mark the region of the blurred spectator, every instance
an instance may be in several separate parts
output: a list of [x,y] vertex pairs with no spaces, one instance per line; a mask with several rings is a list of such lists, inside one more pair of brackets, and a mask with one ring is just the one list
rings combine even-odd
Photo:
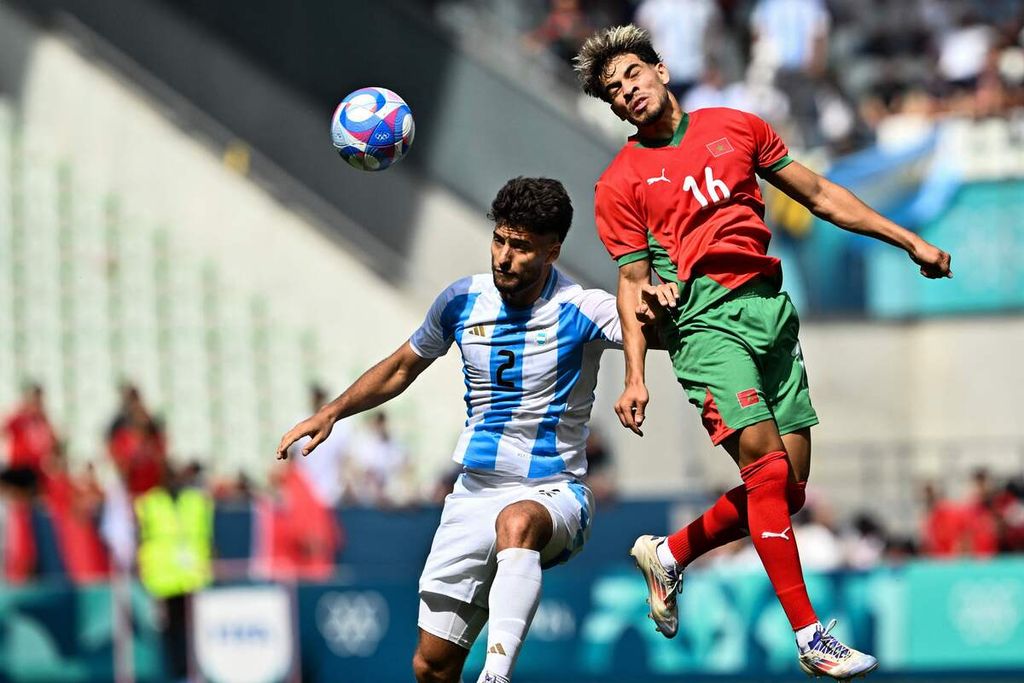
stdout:
[[774,71],[776,87],[788,96],[796,130],[805,147],[819,145],[817,91],[819,83],[826,71],[830,25],[829,15],[822,0],[759,0],[751,16],[752,52],[751,64]]
[[410,472],[407,452],[404,446],[394,438],[389,426],[387,414],[378,410],[370,419],[369,428],[359,431],[352,441],[346,481],[346,499],[364,505],[388,506],[409,496]]
[[464,469],[460,463],[456,463],[443,471],[436,479],[429,493],[429,502],[438,505],[442,505],[446,497],[453,491],[454,485]]
[[958,549],[961,553],[976,556],[992,556],[999,550],[998,525],[996,515],[993,507],[994,493],[989,472],[983,468],[979,468],[972,474],[972,488],[961,511],[961,527],[958,543]]
[[50,516],[55,533],[58,551],[65,570],[72,583],[81,584],[108,580],[110,571],[110,560],[107,549],[101,539],[97,522],[102,504],[102,496],[94,479],[89,476],[75,477],[69,471],[63,450],[58,446],[44,473],[43,488],[43,501]]
[[984,67],[989,53],[994,44],[995,36],[991,27],[983,24],[973,12],[968,11],[963,13],[956,27],[940,37],[938,63],[939,73],[947,84],[954,90],[973,90]]
[[755,106],[745,83],[741,82],[727,83],[723,71],[716,63],[710,62],[703,73],[699,82],[689,90],[681,102],[682,108],[687,112],[704,108],[715,107],[728,107],[750,112],[754,112]]
[[[307,479],[321,503],[329,507],[334,507],[340,502],[342,494],[342,475],[344,463],[352,437],[351,421],[341,420],[335,424],[329,437],[309,456],[303,456],[300,451],[310,441],[309,437],[304,437],[295,443],[289,451],[289,458],[298,464],[302,473]],[[330,400],[325,390],[316,384],[310,387],[310,414],[315,413]]]
[[218,502],[246,503],[253,500],[254,496],[252,481],[245,472],[238,472],[227,476],[222,476],[215,479],[211,487],[211,493]]
[[6,469],[0,475],[0,520],[2,524],[0,531],[0,547],[2,551],[3,573],[2,578],[4,582],[15,584],[24,583],[35,576],[37,569],[37,550],[32,521],[32,499],[35,494],[37,480],[32,470],[27,468]]
[[119,470],[109,467],[104,470],[107,475],[101,480],[103,491],[103,502],[100,518],[100,534],[109,551],[112,568],[126,572],[131,570],[135,562],[136,551],[135,520],[131,497]]
[[809,501],[796,517],[793,528],[802,566],[806,569],[828,571],[840,568],[843,563],[842,547],[835,529],[834,516],[830,508],[821,501],[813,502]]
[[254,509],[255,545],[252,561],[254,575],[281,581],[301,579],[324,580],[331,577],[342,541],[341,530],[331,508],[322,502],[293,459],[287,459],[271,471],[270,493],[257,498]]
[[913,539],[905,537],[895,537],[889,539],[886,543],[884,557],[887,564],[894,565],[899,565],[907,561],[915,558],[919,554],[919,550],[918,546]]
[[722,39],[722,22],[718,5],[712,0],[642,0],[636,11],[634,21],[650,32],[653,42],[669,71],[671,90],[681,102],[689,90],[696,85],[707,70],[712,46]]
[[4,432],[7,439],[7,461],[6,465],[8,469],[25,471],[30,478],[38,478],[47,461],[52,455],[56,445],[57,439],[46,413],[43,388],[37,384],[29,384],[25,389],[22,402],[7,419],[4,425]]
[[551,0],[549,12],[540,25],[524,36],[524,43],[529,50],[534,51],[546,50],[567,64],[571,63],[585,39],[592,33],[594,27],[589,18],[582,8],[579,0]]
[[187,599],[212,581],[213,528],[213,500],[203,489],[200,481],[201,467],[194,463],[176,471],[166,462],[158,482],[135,500],[139,539],[138,556],[139,577],[143,585],[160,604],[163,618],[162,633],[170,672],[174,680],[186,680],[188,676],[187,651]]
[[587,464],[587,472],[584,480],[591,490],[597,503],[601,504],[613,500],[617,494],[617,488],[615,477],[614,458],[599,430],[592,428],[588,436],[586,444]]
[[752,61],[765,63],[774,67],[779,74],[802,74],[813,77],[819,77],[824,73],[827,62],[828,39],[831,21],[823,0],[758,0],[751,15]]
[[107,443],[109,452],[124,481],[130,495],[138,496],[160,483],[166,460],[166,444],[163,429],[148,411],[137,388],[130,384],[124,384],[121,389],[121,405],[108,430]]
[[1007,482],[1004,489],[995,499],[994,506],[1000,522],[1001,548],[1003,552],[1019,553],[1024,551],[1024,479],[1019,478]]
[[885,533],[882,527],[874,517],[868,513],[860,513],[854,518],[850,532],[844,535],[842,542],[844,561],[845,565],[853,569],[869,569],[880,564],[885,554],[887,542]]
[[925,515],[921,535],[921,549],[924,555],[936,557],[948,557],[954,555],[958,549],[958,539],[960,528],[960,516],[957,507],[949,501],[942,499],[940,492],[935,485],[929,482],[922,487],[922,497],[925,509]]

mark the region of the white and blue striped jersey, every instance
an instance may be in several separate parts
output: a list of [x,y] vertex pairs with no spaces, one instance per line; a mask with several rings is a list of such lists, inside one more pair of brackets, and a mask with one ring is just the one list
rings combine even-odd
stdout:
[[495,472],[515,478],[537,479],[565,473],[581,477],[586,471],[585,446],[601,351],[623,342],[614,296],[602,290],[586,290],[553,268],[540,297],[528,308],[506,306],[488,273],[455,281],[438,296],[421,326],[409,340],[413,351],[425,359],[443,356],[454,340],[462,352],[466,391],[467,419],[452,459],[469,469]]

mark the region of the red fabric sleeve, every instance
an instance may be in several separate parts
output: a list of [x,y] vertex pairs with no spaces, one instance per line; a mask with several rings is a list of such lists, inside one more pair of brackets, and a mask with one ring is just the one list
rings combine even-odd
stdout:
[[744,113],[750,126],[754,144],[756,167],[764,169],[768,169],[788,155],[788,148],[779,136],[769,124],[762,119],[752,114]]
[[616,260],[627,254],[643,251],[648,248],[647,228],[633,202],[610,183],[602,179],[598,181],[595,191],[595,216],[598,235],[612,258]]

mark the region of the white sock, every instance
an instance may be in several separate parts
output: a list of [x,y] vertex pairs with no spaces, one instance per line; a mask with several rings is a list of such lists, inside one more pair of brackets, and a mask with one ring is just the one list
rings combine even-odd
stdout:
[[677,562],[672,554],[668,544],[667,539],[665,539],[657,546],[657,555],[663,567],[668,571],[673,573],[677,571]]
[[795,631],[795,636],[799,651],[802,653],[806,651],[816,632],[823,629],[821,622],[816,622]]
[[521,647],[540,601],[542,572],[539,552],[522,548],[509,548],[497,553],[497,570],[489,593],[489,618],[487,652],[483,670],[478,683],[484,681],[486,674],[490,673],[507,680],[510,676]]

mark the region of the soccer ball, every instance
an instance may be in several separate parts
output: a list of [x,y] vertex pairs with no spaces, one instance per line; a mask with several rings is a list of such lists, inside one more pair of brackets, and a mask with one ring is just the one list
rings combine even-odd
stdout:
[[403,99],[391,90],[378,87],[366,87],[352,92],[341,101],[334,113],[331,126],[332,142],[339,153],[352,167],[366,171],[382,171],[400,160],[409,151],[414,135],[414,122],[410,108]]

